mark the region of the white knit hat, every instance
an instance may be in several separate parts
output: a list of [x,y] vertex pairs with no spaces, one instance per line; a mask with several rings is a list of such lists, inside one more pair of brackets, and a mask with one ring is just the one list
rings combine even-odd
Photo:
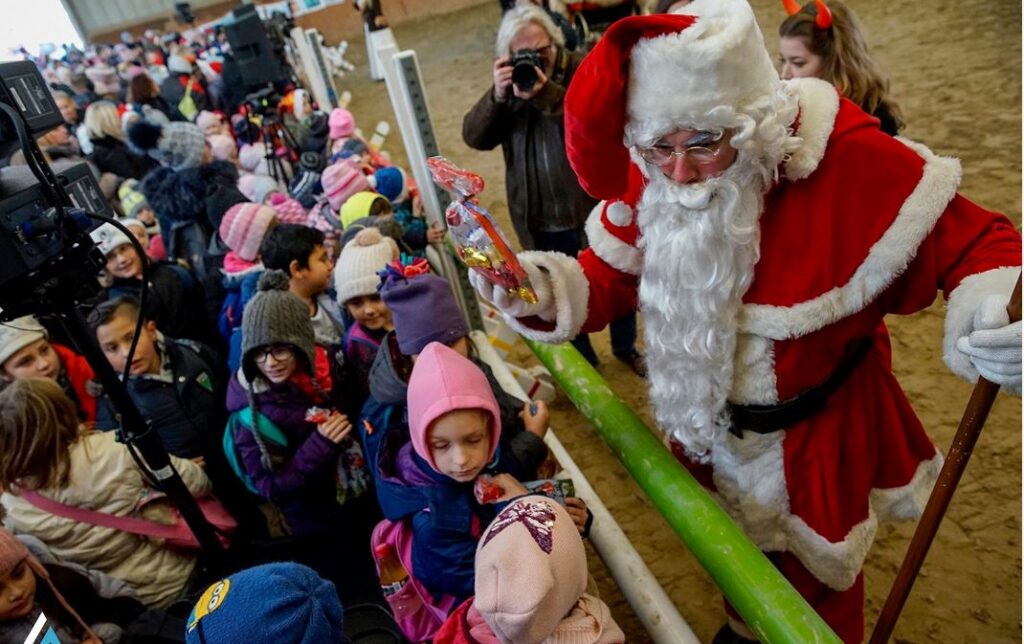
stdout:
[[396,243],[392,238],[383,236],[376,228],[368,227],[359,232],[343,249],[334,270],[335,288],[338,302],[342,304],[355,297],[376,294],[380,279],[377,273],[384,269],[387,264],[399,256],[399,250]]
[[97,245],[104,256],[108,255],[113,251],[119,247],[126,244],[131,244],[131,241],[125,233],[110,223],[104,223],[89,234]]
[[41,339],[48,337],[46,329],[38,322],[34,316],[28,315],[6,322],[0,322],[0,366],[21,349]]

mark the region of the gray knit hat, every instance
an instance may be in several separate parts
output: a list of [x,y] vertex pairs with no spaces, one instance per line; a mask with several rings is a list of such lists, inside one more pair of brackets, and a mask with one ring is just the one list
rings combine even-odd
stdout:
[[260,372],[256,365],[252,355],[254,349],[274,344],[287,344],[295,348],[298,357],[304,358],[307,370],[312,374],[315,362],[315,347],[314,332],[307,305],[297,296],[289,292],[289,276],[281,270],[268,270],[261,275],[258,284],[258,292],[246,306],[243,313],[242,327],[242,371],[247,380],[251,383]]
[[191,122],[176,122],[160,125],[141,120],[129,127],[127,134],[130,142],[134,147],[174,170],[180,170],[201,165],[207,145],[203,131]]

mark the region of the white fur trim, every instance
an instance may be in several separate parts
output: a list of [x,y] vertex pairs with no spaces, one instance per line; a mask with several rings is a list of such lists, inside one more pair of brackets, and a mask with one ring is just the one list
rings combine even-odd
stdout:
[[748,334],[738,333],[734,358],[733,382],[728,400],[736,404],[749,405],[754,404],[761,405],[778,403],[777,382],[774,361],[773,340]]
[[[517,254],[520,261],[525,265],[529,264],[543,272],[548,281],[546,290],[550,291],[552,301],[548,311],[539,315],[544,319],[552,319],[556,327],[550,331],[540,331],[524,325],[516,318],[506,315],[504,317],[511,328],[522,335],[541,342],[556,344],[568,341],[577,335],[587,319],[589,295],[589,284],[580,264],[576,259],[558,252],[526,251]],[[532,282],[534,272],[530,270]],[[538,290],[545,289],[542,285]]]
[[900,139],[925,160],[922,178],[903,204],[893,223],[871,248],[866,258],[848,282],[809,300],[788,307],[752,304],[744,305],[740,315],[740,330],[778,340],[796,338],[814,332],[860,311],[876,298],[898,277],[903,273],[916,254],[918,247],[932,230],[954,196],[961,176],[960,164],[956,159],[936,156],[923,145]]
[[[634,217],[634,213],[633,209],[622,201],[616,201],[606,205],[606,212],[608,221],[613,225],[619,227],[624,227],[629,226],[632,222]],[[600,210],[602,204],[598,204],[593,211],[598,213],[598,217],[600,217]]]
[[793,515],[788,516],[786,521],[788,536],[789,549],[817,579],[831,588],[840,591],[848,590],[855,582],[877,531],[878,519],[873,511],[869,511],[869,516],[858,524],[854,525],[842,541],[833,543],[818,534],[800,518]]
[[970,334],[973,329],[975,311],[986,297],[993,294],[1003,294],[1008,298],[1021,271],[1020,266],[998,268],[966,277],[951,293],[947,303],[943,344],[943,359],[952,372],[972,383],[978,380],[979,374],[968,357],[956,348],[956,343],[959,338]]
[[944,458],[939,452],[932,459],[920,463],[911,481],[904,485],[893,488],[880,488],[872,490],[870,498],[872,508],[882,520],[906,520],[920,517],[944,463]]
[[[610,266],[620,271],[633,275],[640,275],[643,265],[643,258],[638,248],[623,241],[610,232],[601,218],[601,203],[589,215],[585,225],[585,230],[589,245],[598,257]],[[624,204],[618,202],[612,206],[621,205],[628,209]]]
[[799,105],[799,129],[795,134],[802,139],[801,145],[784,164],[784,178],[794,181],[806,178],[816,170],[825,153],[829,138],[833,130],[840,103],[838,93],[832,84],[815,78],[802,78],[785,81],[787,88],[797,96]]

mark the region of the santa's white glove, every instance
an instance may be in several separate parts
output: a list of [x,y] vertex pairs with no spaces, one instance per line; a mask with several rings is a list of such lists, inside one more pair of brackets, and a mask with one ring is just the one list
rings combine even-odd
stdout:
[[1022,377],[1022,325],[1020,321],[1011,324],[1006,309],[1007,299],[1004,295],[993,294],[986,297],[975,311],[973,331],[967,336],[960,337],[957,342],[957,349],[966,355],[982,377],[1015,393],[1021,393]]
[[520,258],[520,263],[526,271],[532,286],[538,297],[537,303],[531,304],[513,294],[509,294],[505,288],[490,282],[477,271],[470,269],[469,275],[470,282],[481,297],[490,302],[504,314],[509,317],[518,318],[538,316],[547,321],[554,321],[555,311],[551,284],[549,275],[530,262]]

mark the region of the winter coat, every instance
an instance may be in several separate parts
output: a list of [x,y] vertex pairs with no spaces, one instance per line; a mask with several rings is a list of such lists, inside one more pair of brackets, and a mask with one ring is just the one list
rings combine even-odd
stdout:
[[[503,390],[488,365],[473,357],[473,361],[486,375],[499,406],[501,423],[501,435],[500,442],[503,452],[508,455],[507,471],[522,482],[536,479],[538,469],[547,457],[547,449],[541,438],[527,431],[519,415],[524,404]],[[384,428],[395,424],[408,426],[406,403],[408,382],[397,372],[395,365],[398,353],[393,331],[385,337],[370,369],[369,378],[369,397],[363,407],[361,424],[365,421],[375,428]],[[370,453],[371,446],[366,444],[368,461],[374,463]]]
[[586,194],[579,184],[565,154],[563,114],[563,100],[571,78],[582,59],[582,54],[570,54],[560,50],[554,71],[539,93],[528,101],[511,96],[504,102],[495,101],[493,86],[487,91],[465,117],[463,123],[463,138],[466,144],[477,150],[491,150],[500,145],[505,158],[507,200],[511,220],[521,246],[526,250],[534,247],[533,233],[581,229],[597,201]]
[[[317,431],[315,424],[305,420],[306,411],[313,406],[324,406],[323,401],[312,400],[291,382],[272,384],[260,379],[252,384],[253,396],[258,412],[272,421],[288,438],[288,446],[280,449],[270,443],[266,445],[275,463],[275,472],[268,471],[264,465],[260,447],[250,431],[241,431],[236,437],[235,446],[245,468],[260,496],[274,503],[280,510],[295,536],[305,536],[336,532],[341,526],[341,508],[336,499],[336,472],[342,447],[330,441]],[[240,369],[228,384],[227,411],[236,412],[249,407],[248,391],[249,385]]]
[[[173,74],[160,83],[160,97],[164,99],[169,105],[174,107],[176,112],[179,104],[184,97],[187,85],[190,78],[190,74]],[[193,81],[191,93],[197,109],[200,111],[208,109],[208,98],[200,81]]]
[[385,330],[373,331],[367,329],[355,321],[347,330],[342,340],[342,350],[344,355],[345,369],[350,378],[352,397],[356,398],[360,409],[370,395],[369,384],[370,371],[376,357],[381,342],[387,332]]
[[[196,562],[195,555],[166,548],[151,540],[110,528],[99,527],[53,515],[6,491],[0,498],[6,512],[3,524],[15,533],[30,533],[44,542],[58,557],[124,580],[136,590],[142,602],[148,606],[166,607],[176,599],[184,589]],[[114,434],[109,432],[83,434],[70,448],[69,482],[64,487],[39,489],[39,494],[62,503],[120,516],[129,516],[143,499],[152,493],[126,446],[116,443]],[[171,456],[171,462],[192,494],[201,497],[210,493],[210,482],[201,468],[190,461]]]
[[102,173],[110,173],[125,179],[131,178],[140,180],[150,171],[160,165],[151,157],[136,155],[130,150],[125,142],[109,136],[97,139],[92,139],[93,151],[88,157]]
[[223,274],[222,284],[225,295],[217,323],[218,329],[222,337],[228,344],[228,360],[227,365],[230,373],[237,371],[241,364],[241,346],[242,334],[241,325],[244,308],[257,291],[258,281],[264,270],[263,264],[257,264],[242,271],[234,272],[228,272],[227,266],[222,270]]
[[[128,393],[144,417],[159,435],[167,451],[176,456],[189,459],[209,454],[214,446],[219,447],[226,416],[224,409],[224,379],[218,357],[212,349],[192,340],[180,340],[164,337],[162,341],[162,359],[172,378],[171,382],[148,377],[130,376],[127,385]],[[113,417],[111,403],[105,396],[100,403],[101,411],[97,414],[102,418]]]
[[[177,264],[169,262],[154,263],[150,265],[145,316],[150,320],[154,321],[160,331],[173,338],[184,338],[212,344],[220,342],[215,332],[213,318],[205,316],[208,304],[203,287],[192,272]],[[142,279],[115,278],[107,290],[108,298],[129,296],[140,299]]]
[[93,383],[95,376],[92,368],[86,359],[69,348],[56,343],[50,344],[59,357],[62,368],[58,377],[58,383],[76,405],[80,415],[86,423],[96,421],[96,402]]

